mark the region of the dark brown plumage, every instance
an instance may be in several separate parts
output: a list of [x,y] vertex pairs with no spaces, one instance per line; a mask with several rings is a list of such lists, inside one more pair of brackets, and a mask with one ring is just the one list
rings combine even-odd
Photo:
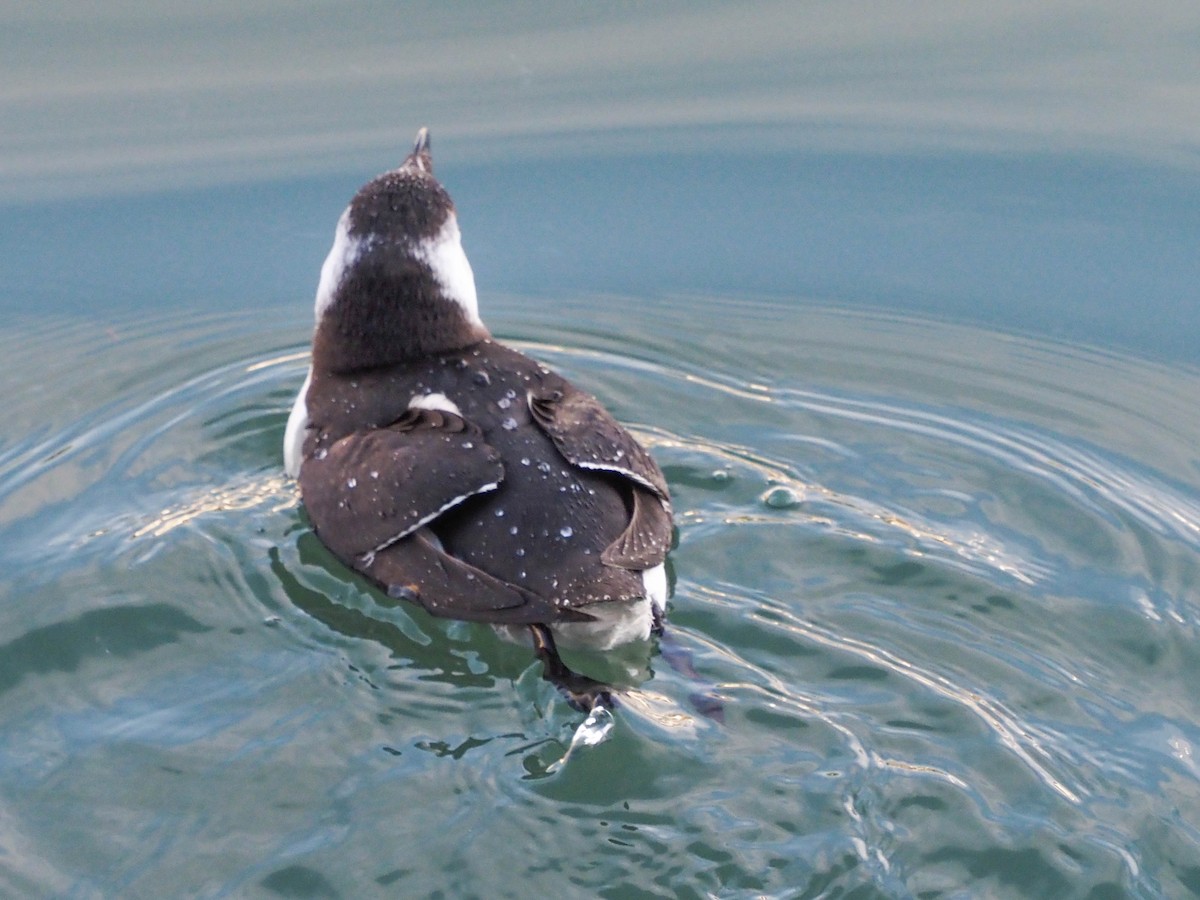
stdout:
[[[395,597],[416,602],[438,616],[535,627],[538,647],[554,644],[544,626],[556,631],[600,619],[615,626],[600,642],[644,636],[665,602],[664,562],[672,536],[669,494],[663,474],[643,447],[592,397],[530,358],[493,340],[477,315],[473,278],[460,246],[453,202],[434,177],[425,131],[403,166],[363,186],[344,214],[319,286],[310,380],[289,420],[287,456],[298,472],[304,506],[318,536],[338,558]],[[626,611],[645,620],[626,628],[619,620]]]

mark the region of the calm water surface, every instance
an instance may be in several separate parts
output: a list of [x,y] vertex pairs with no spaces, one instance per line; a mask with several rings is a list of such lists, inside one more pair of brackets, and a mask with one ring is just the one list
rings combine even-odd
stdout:
[[[1176,897],[1200,894],[1200,303],[1200,170],[1196,163],[1200,76],[1186,43],[1200,16],[1183,5],[1132,18],[1116,7],[1010,4],[989,15],[920,4],[902,21],[868,11],[757,4],[733,19],[719,5],[560,12],[486,7],[471,24],[363,7],[351,15],[262,4],[84,14],[68,7],[5,13],[0,152],[0,383],[6,399],[0,466],[0,887],[5,896],[137,897],[532,896]],[[279,457],[287,410],[304,374],[315,278],[341,207],[361,181],[391,165],[420,123],[433,125],[438,171],[457,201],[485,317],[495,332],[595,392],[651,447],[671,482],[679,523],[669,633],[663,644],[570,661],[627,689],[609,741],[564,756],[580,719],[543,680],[529,653],[480,626],[441,621],[372,593],[346,574],[311,535]]]

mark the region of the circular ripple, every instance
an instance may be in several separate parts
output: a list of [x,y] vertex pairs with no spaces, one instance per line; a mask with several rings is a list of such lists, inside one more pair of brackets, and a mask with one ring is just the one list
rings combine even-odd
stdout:
[[[64,694],[67,709],[99,690],[125,697],[119,710],[63,720],[73,747],[101,746],[134,721],[150,745],[228,740],[254,761],[261,733],[278,733],[282,753],[310,745],[312,728],[334,737],[321,753],[353,746],[362,773],[338,788],[364,817],[386,796],[411,806],[416,783],[446,761],[468,763],[439,784],[457,797],[501,796],[523,834],[546,826],[546,814],[576,820],[578,846],[602,847],[594,878],[616,885],[636,870],[635,856],[674,848],[676,878],[709,879],[716,853],[729,873],[781,869],[797,882],[933,885],[1012,864],[988,857],[1000,845],[1017,855],[1034,891],[1076,880],[1154,890],[1144,828],[1172,819],[1172,797],[1196,791],[1196,633],[1200,543],[1195,374],[1119,357],[936,323],[770,304],[674,298],[648,308],[611,296],[560,301],[550,332],[512,298],[495,298],[501,334],[598,395],[652,450],[671,482],[679,533],[669,634],[647,672],[645,655],[577,663],[635,683],[610,742],[557,767],[578,719],[541,680],[529,654],[476,625],[439,621],[368,591],[336,565],[307,529],[292,486],[279,472],[283,423],[306,366],[306,325],[287,309],[241,317],[140,319],[97,330],[64,321],[12,337],[4,349],[19,374],[46,358],[46,377],[17,376],[11,429],[0,446],[0,551],[12,575],[11,609],[20,619],[14,684],[45,670],[20,640],[75,648],[72,666],[87,668],[117,647],[138,682],[74,680]],[[696,321],[736,320],[739,329],[718,336],[687,325],[697,302],[712,307]],[[593,325],[600,309],[646,328],[639,336]],[[638,810],[593,816],[616,792]],[[266,721],[232,712],[250,703]],[[1194,853],[1185,829],[1173,841]]]

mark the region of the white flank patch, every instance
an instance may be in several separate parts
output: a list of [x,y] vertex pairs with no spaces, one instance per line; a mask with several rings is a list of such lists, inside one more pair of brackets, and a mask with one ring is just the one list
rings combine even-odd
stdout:
[[460,306],[472,324],[482,325],[479,315],[475,281],[471,267],[461,243],[461,236],[455,215],[451,212],[438,235],[417,245],[413,254],[428,265],[446,297]]
[[455,403],[442,393],[432,393],[420,395],[414,395],[408,405],[408,409],[420,409],[447,412],[461,417],[462,413]]
[[[665,610],[668,594],[668,583],[664,563],[641,572],[646,596],[626,602],[614,602],[590,604],[580,609],[593,617],[591,621],[548,623],[560,647],[606,651],[625,644],[649,639],[656,620]],[[499,626],[492,626],[502,637],[515,643],[529,643],[527,626]]]
[[345,272],[350,268],[362,248],[363,242],[350,236],[349,231],[350,211],[348,207],[340,216],[335,232],[334,242],[322,266],[315,301],[315,319],[319,322],[324,312],[331,304]]
[[629,643],[648,639],[654,623],[653,602],[644,597],[626,602],[612,602],[591,604],[581,609],[594,619],[584,622],[568,622],[550,623],[550,627],[560,646],[604,651]]
[[308,422],[306,395],[311,383],[312,371],[310,366],[307,376],[295,400],[289,416],[285,431],[283,446],[284,465],[286,474],[293,478],[299,478],[303,449]]
[[664,563],[662,563],[641,572],[645,591],[654,608],[660,615],[665,611],[668,594],[668,582]]

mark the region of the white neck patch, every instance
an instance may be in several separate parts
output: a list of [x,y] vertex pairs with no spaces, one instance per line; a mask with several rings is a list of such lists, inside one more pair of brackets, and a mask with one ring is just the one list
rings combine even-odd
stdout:
[[[458,304],[471,324],[483,326],[479,316],[476,290],[473,272],[461,243],[461,236],[455,215],[450,213],[440,232],[433,237],[416,244],[412,255],[428,265],[447,299]],[[346,272],[355,263],[362,251],[370,245],[370,238],[363,239],[351,236],[349,232],[350,209],[348,207],[340,217],[335,232],[334,242],[322,266],[316,294],[314,312],[318,323],[333,301],[336,292]]]
[[482,325],[479,315],[476,290],[473,272],[461,243],[461,236],[455,215],[451,211],[439,234],[418,244],[413,254],[428,265],[446,297],[459,305],[471,324]]
[[335,293],[341,282],[344,275],[358,256],[363,244],[362,240],[352,237],[349,233],[349,223],[350,211],[348,207],[340,217],[335,232],[334,242],[322,266],[315,301],[315,318],[319,324],[325,310],[332,304]]

